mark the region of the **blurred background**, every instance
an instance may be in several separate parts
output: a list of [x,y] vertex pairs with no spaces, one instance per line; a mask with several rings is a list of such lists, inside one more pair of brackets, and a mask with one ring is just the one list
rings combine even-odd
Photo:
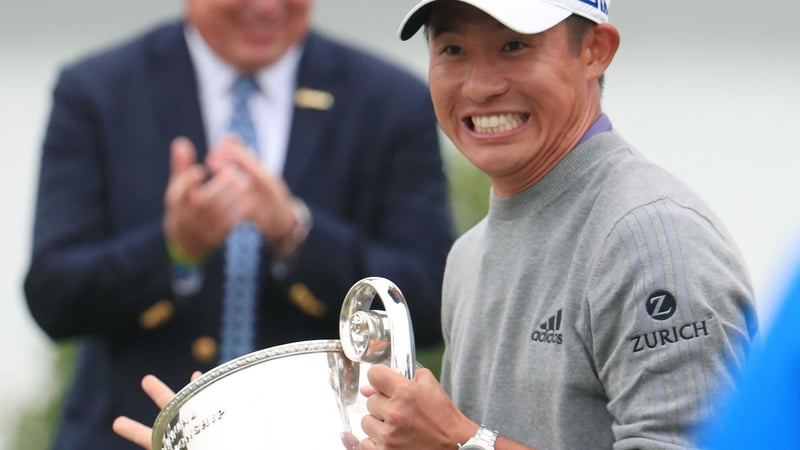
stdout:
[[[608,75],[603,105],[618,131],[647,156],[682,178],[712,206],[737,241],[750,268],[763,327],[768,327],[791,268],[800,262],[800,211],[795,198],[800,191],[800,148],[796,132],[800,119],[800,52],[797,47],[795,18],[800,16],[800,2],[789,0],[763,0],[756,2],[678,0],[659,2],[644,0],[614,0],[610,16],[622,33],[622,46]],[[71,355],[47,340],[31,321],[20,288],[28,260],[39,151],[50,102],[51,90],[58,68],[91,51],[127,38],[156,23],[178,16],[183,8],[179,0],[139,0],[135,2],[112,2],[97,0],[3,0],[0,26],[0,124],[5,149],[0,152],[7,175],[0,178],[4,216],[1,227],[0,280],[0,414],[0,449],[42,449],[47,441],[53,405],[58,399]],[[314,21],[318,29],[397,62],[422,78],[426,76],[427,59],[424,40],[418,36],[404,44],[396,38],[397,24],[415,0],[317,0]],[[487,193],[485,180],[464,162],[445,140],[459,233],[483,213]]]

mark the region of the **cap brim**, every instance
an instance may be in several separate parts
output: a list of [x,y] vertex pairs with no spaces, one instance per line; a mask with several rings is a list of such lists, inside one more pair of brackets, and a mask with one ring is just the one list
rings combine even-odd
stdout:
[[[542,0],[456,0],[479,9],[510,29],[522,34],[536,34],[551,28],[567,18],[572,12]],[[409,40],[428,20],[431,8],[437,0],[422,0],[407,13],[400,25],[398,34],[401,40]]]
[[400,25],[398,32],[400,39],[404,41],[410,39],[427,21],[431,4],[437,0],[423,0],[413,7],[405,16]]

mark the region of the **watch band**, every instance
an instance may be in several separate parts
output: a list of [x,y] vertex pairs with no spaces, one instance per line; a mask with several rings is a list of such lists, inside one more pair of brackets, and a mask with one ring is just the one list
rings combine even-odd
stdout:
[[296,220],[296,224],[289,234],[273,243],[273,248],[274,252],[279,259],[288,260],[293,256],[304,242],[308,235],[312,227],[312,218],[310,210],[303,201],[295,197],[292,202],[292,210]]
[[467,450],[471,449],[490,450],[494,450],[498,432],[487,429],[484,425],[481,424],[475,435],[470,438],[465,444],[458,444],[458,448]]

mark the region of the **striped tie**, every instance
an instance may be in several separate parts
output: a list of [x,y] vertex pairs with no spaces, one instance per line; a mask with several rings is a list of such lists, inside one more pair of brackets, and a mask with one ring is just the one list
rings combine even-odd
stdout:
[[[222,319],[220,362],[224,362],[253,351],[254,345],[256,302],[258,287],[258,273],[261,242],[261,236],[255,225],[249,222],[244,222],[235,226],[226,238],[225,255],[225,274],[224,301]],[[234,102],[229,131],[236,135],[254,151],[259,151],[255,127],[250,112],[248,104],[249,98],[259,90],[256,82],[250,77],[240,77],[233,86]]]

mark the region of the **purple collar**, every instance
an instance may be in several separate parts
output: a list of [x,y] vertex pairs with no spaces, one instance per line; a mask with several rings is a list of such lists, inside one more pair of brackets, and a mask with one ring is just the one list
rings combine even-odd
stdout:
[[609,119],[605,114],[601,114],[601,115],[589,128],[584,134],[581,138],[576,145],[576,147],[595,135],[600,133],[607,132],[612,130],[612,125]]

